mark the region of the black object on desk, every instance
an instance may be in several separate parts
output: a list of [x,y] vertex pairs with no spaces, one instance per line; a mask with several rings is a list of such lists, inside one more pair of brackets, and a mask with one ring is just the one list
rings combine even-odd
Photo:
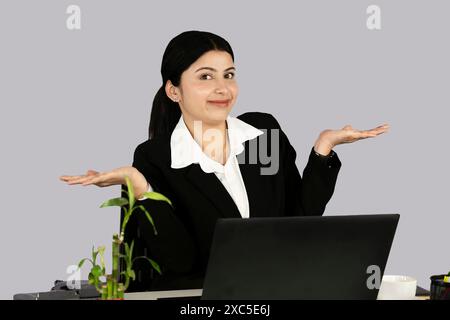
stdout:
[[417,286],[416,293],[416,297],[425,296],[430,296],[430,291],[427,290],[421,287]]
[[75,291],[69,290],[71,291],[65,290],[54,290],[52,291],[46,292],[28,293],[16,294],[13,296],[13,300],[77,300],[79,299],[79,295]]
[[61,280],[56,280],[55,282],[55,286],[50,290],[54,291],[57,290],[76,291],[79,296],[80,299],[98,298],[101,296],[100,295],[96,288],[85,280],[81,281],[80,285],[80,289],[69,289],[67,286],[66,282]]
[[100,295],[94,286],[90,285],[86,280],[81,281],[80,285],[80,289],[69,289],[65,281],[60,280],[56,280],[54,286],[50,291],[46,292],[26,293],[16,294],[13,296],[13,300],[68,300],[91,299],[96,299],[100,297]]

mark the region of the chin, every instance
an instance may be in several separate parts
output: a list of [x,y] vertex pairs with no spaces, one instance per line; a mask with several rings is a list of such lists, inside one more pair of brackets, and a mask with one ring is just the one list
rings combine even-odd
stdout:
[[223,115],[227,115],[231,112],[232,108],[231,105],[230,107],[222,108],[223,107],[213,108],[207,108],[206,111],[206,115],[210,117],[222,117]]
[[218,123],[222,122],[226,120],[230,112],[230,110],[228,109],[226,110],[216,111],[212,112],[208,112],[208,113],[205,118],[206,121],[212,123]]

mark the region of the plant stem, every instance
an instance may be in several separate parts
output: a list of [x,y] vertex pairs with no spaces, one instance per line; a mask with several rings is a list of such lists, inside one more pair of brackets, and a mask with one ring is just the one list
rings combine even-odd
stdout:
[[108,297],[108,289],[107,285],[103,285],[102,288],[101,294],[101,298],[102,300],[106,300]]
[[118,286],[118,293],[117,298],[122,299],[124,299],[124,290],[125,292],[124,285],[121,283],[119,283]]
[[113,298],[113,292],[112,279],[111,275],[108,275],[107,278],[107,299],[109,300]]
[[118,235],[114,233],[113,237],[112,248],[112,265],[113,263],[112,271],[113,287],[113,291],[114,297],[116,297],[117,291],[117,283],[119,280],[119,256],[120,246],[121,242]]
[[127,290],[130,282],[130,278],[127,274],[125,278],[124,291],[125,291]]
[[120,279],[119,278],[119,273],[120,251],[120,246],[122,242],[118,234],[114,234],[113,236],[112,247],[112,265],[113,263],[112,270],[112,290],[113,298],[117,298],[118,283]]
[[124,208],[124,218],[122,224],[121,235],[124,235],[125,233],[125,229],[130,218],[132,214],[135,209],[134,207],[127,210],[128,209]]
[[113,297],[115,300],[118,296],[118,283],[116,279],[112,279],[113,293]]

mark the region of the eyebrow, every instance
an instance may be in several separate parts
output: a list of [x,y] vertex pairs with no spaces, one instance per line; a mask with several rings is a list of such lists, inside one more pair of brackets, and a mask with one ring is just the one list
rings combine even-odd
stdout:
[[[209,70],[212,71],[217,72],[217,70],[213,68],[209,67],[202,67],[198,69],[194,72],[197,72],[203,69]],[[236,68],[234,67],[230,67],[226,69],[223,71],[236,70]]]

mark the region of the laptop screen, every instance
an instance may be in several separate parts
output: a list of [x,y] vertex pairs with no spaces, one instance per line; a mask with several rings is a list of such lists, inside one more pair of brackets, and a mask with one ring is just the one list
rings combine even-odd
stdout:
[[203,289],[202,299],[376,299],[399,219],[399,214],[382,214],[376,215],[293,217],[260,218],[244,219],[235,218],[219,219],[216,226]]

